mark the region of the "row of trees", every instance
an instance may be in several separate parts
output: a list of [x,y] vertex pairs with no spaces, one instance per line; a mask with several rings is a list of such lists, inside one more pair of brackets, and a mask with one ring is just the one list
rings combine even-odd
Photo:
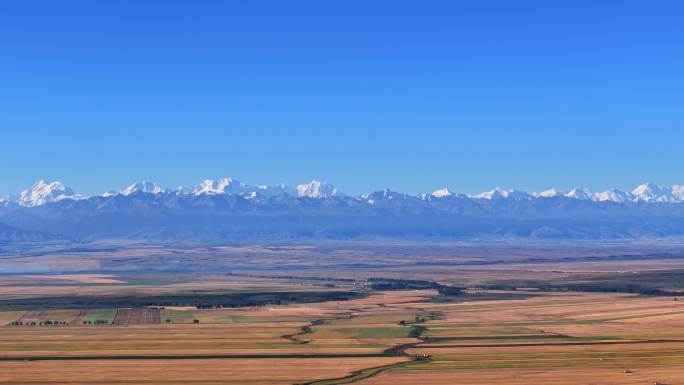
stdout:
[[[168,318],[166,320],[165,318],[165,323],[169,324],[174,322],[173,321],[173,320]],[[200,320],[198,319],[193,319],[193,323],[195,324],[199,324],[200,322]]]
[[60,321],[56,320],[54,321],[50,320],[42,321],[26,321],[28,322],[21,321],[17,320],[19,321],[15,321],[10,324],[12,326],[52,326],[67,325],[67,321]]
[[[9,326],[65,326],[70,323],[66,321],[53,320],[39,321],[24,321],[18,320],[10,323]],[[84,325],[105,325],[111,322],[108,320],[83,320],[82,323]]]
[[100,319],[92,321],[93,320],[84,320],[83,323],[85,325],[100,325],[109,324],[109,320],[98,320]]

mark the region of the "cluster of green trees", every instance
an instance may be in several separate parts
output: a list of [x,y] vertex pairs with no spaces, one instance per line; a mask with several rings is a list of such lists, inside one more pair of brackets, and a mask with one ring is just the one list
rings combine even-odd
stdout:
[[415,316],[414,321],[410,323],[405,320],[403,320],[399,321],[399,325],[404,326],[411,324],[412,325],[423,323],[425,323],[428,319],[424,317],[419,316]]
[[386,291],[391,290],[419,290],[430,289],[437,290],[439,294],[448,296],[461,295],[464,293],[465,288],[444,285],[436,282],[424,280],[394,279],[390,278],[369,278],[367,281],[369,286],[374,290]]
[[92,321],[90,320],[84,320],[83,323],[85,325],[100,325],[109,324],[109,321],[107,320],[98,320],[100,319]]

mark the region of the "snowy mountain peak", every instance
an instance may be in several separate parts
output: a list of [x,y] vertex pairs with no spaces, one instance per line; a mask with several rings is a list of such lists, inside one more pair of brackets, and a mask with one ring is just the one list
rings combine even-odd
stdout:
[[305,184],[301,184],[297,186],[297,196],[302,197],[318,198],[331,197],[337,196],[341,195],[337,189],[333,185],[321,182],[322,181],[313,180],[310,182]]
[[565,194],[564,196],[570,198],[581,200],[593,200],[594,196],[593,192],[587,188],[583,187],[576,187],[578,188],[574,188]]
[[[632,192],[635,201],[654,202],[676,202],[677,200],[673,195],[674,185],[671,189],[665,188],[651,183],[648,183],[637,186]],[[675,186],[680,187],[676,185]]]
[[553,188],[540,192],[531,194],[536,197],[542,197],[547,198],[563,196],[566,193],[560,190]]
[[645,183],[635,187],[633,191],[632,189],[632,194],[637,195],[639,195],[650,192],[658,191],[661,189],[659,186],[652,183]]
[[494,189],[474,195],[473,198],[480,199],[496,199],[505,198],[507,195],[507,191],[502,189],[498,187],[495,187]]
[[[674,185],[670,187],[663,187],[650,183],[637,186],[630,192],[613,188],[595,193],[584,187],[578,187],[566,192],[554,188],[539,192],[531,193],[497,187],[491,190],[474,195],[461,195],[453,192],[446,187],[427,193],[409,195],[385,189],[355,198],[373,204],[383,200],[409,202],[413,199],[439,204],[451,202],[448,200],[440,200],[445,197],[457,197],[488,200],[508,199],[523,200],[555,197],[600,202],[625,203],[629,202],[668,203],[684,203],[684,185]],[[272,185],[261,184],[255,185],[248,185],[232,178],[224,178],[216,180],[205,180],[197,187],[183,187],[173,190],[163,188],[156,183],[145,181],[137,182],[118,191],[109,191],[99,196],[105,198],[117,195],[126,196],[139,192],[155,194],[174,194],[179,196],[226,195],[234,194],[248,199],[257,198],[291,197],[298,198],[348,198],[333,185],[316,180],[295,186],[289,186],[284,184]],[[0,197],[0,208],[15,205],[31,207],[67,199],[81,199],[88,198],[75,193],[72,189],[59,182],[47,182],[41,179],[35,185],[19,194]],[[256,199],[258,203],[262,199]]]
[[633,196],[629,193],[619,190],[615,188],[611,188],[603,192],[597,193],[593,195],[592,199],[596,201],[602,202],[607,201],[619,203],[625,202],[633,200]]
[[47,183],[44,179],[37,182],[30,188],[21,192],[17,200],[18,204],[29,207],[42,205],[47,203],[60,201],[64,199],[82,199],[83,197],[77,194],[70,188],[57,181]]
[[671,193],[674,198],[678,201],[680,202],[684,202],[684,185],[673,185],[671,188]]
[[506,190],[499,187],[495,187],[494,189],[489,191],[485,192],[472,196],[473,198],[480,199],[494,200],[495,199],[505,199],[509,198],[514,199],[525,199],[531,196],[526,192],[518,190]]
[[444,188],[433,191],[431,195],[434,197],[445,197],[455,195],[446,187],[444,187]]
[[130,195],[134,193],[140,192],[147,193],[158,194],[166,192],[166,190],[153,182],[144,181],[140,181],[121,189],[120,193],[123,195]]
[[211,195],[233,193],[243,193],[250,187],[246,184],[231,178],[225,178],[218,180],[204,180],[193,192],[194,195]]

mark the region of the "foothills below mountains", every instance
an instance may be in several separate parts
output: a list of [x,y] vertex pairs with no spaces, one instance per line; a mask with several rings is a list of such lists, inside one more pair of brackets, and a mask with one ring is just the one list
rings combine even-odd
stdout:
[[421,239],[425,238],[466,239],[513,237],[568,239],[607,239],[684,236],[684,186],[662,187],[650,184],[641,185],[630,192],[613,189],[597,193],[584,188],[561,191],[552,189],[537,193],[496,188],[476,195],[456,194],[445,188],[429,193],[411,195],[385,190],[354,197],[343,194],[332,185],[316,181],[296,186],[278,185],[250,185],[228,178],[219,180],[206,180],[196,187],[168,189],[151,182],[137,182],[118,191],[95,196],[83,196],[61,183],[40,181],[18,195],[0,198],[0,242],[21,242],[60,239],[79,241],[100,239],[217,240],[325,238],[330,239],[359,239],[376,238]]

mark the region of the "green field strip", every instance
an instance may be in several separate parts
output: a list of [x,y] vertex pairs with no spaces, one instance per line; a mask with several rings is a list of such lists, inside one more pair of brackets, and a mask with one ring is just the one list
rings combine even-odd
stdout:
[[93,324],[98,324],[102,322],[106,324],[111,324],[115,317],[116,313],[116,309],[91,309],[87,314],[84,320]]

